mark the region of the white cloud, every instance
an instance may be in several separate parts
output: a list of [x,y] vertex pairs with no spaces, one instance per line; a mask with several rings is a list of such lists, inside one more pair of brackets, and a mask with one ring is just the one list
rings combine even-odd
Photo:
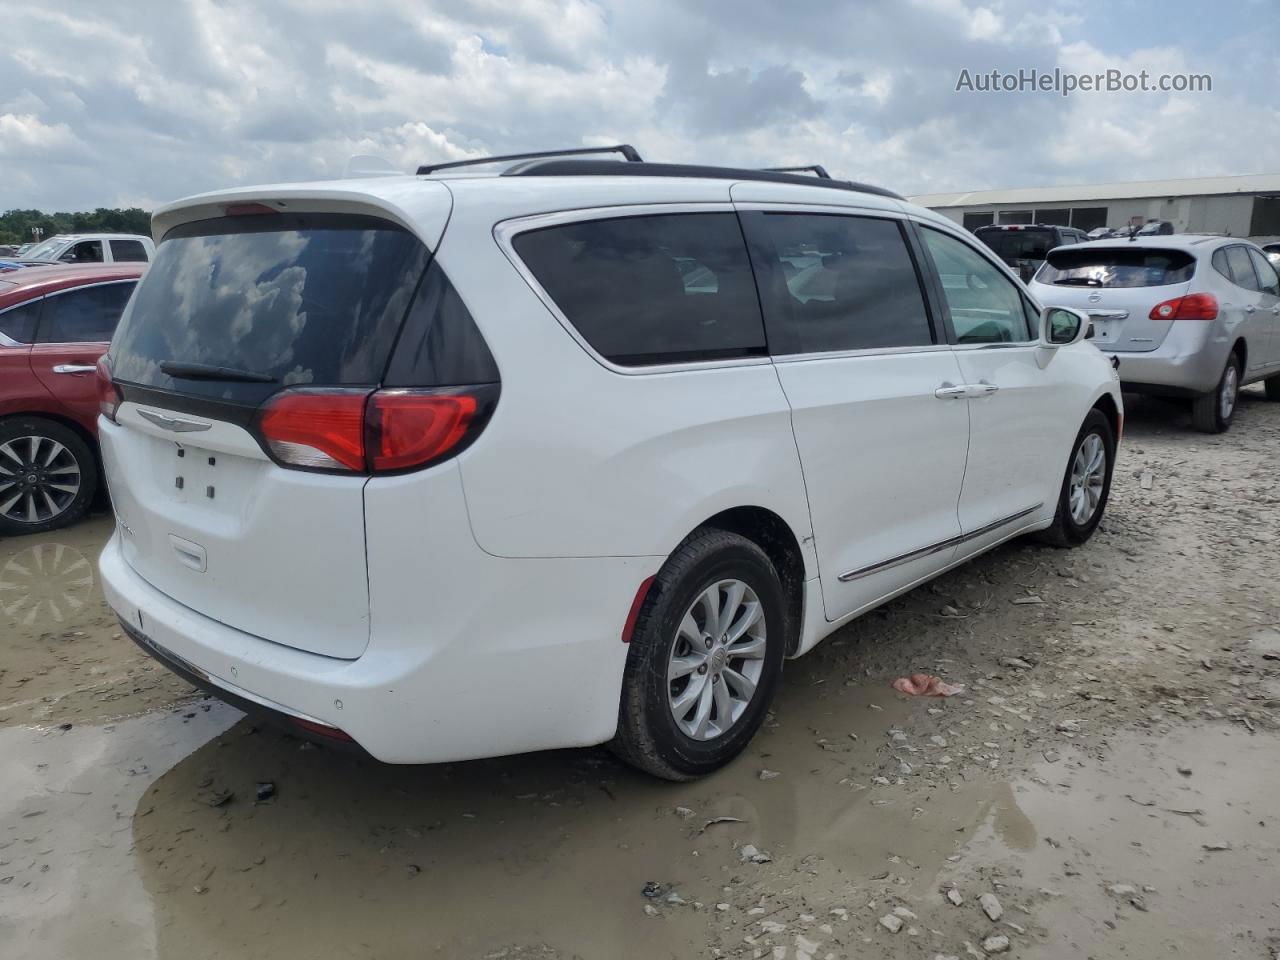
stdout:
[[[483,154],[621,141],[635,143],[648,158],[750,165],[821,162],[835,173],[910,191],[1259,171],[1280,159],[1280,119],[1272,92],[1280,55],[1253,10],[1219,9],[1213,32],[1178,30],[1175,47],[1150,22],[1128,23],[1114,6],[1047,1],[1030,7],[1007,0],[813,0],[798,6],[751,0],[373,0],[356,6],[342,0],[135,0],[126,19],[97,1],[67,0],[55,9],[27,4],[7,11],[0,55],[0,207],[71,208],[154,203],[228,184],[338,176],[351,154],[379,154],[402,168]],[[954,92],[958,71],[1055,67],[1077,71],[1213,72],[1212,94],[979,95]],[[1198,9],[1187,0],[1162,8],[1164,21],[1189,23]],[[1249,150],[1222,149],[1248,129]]]

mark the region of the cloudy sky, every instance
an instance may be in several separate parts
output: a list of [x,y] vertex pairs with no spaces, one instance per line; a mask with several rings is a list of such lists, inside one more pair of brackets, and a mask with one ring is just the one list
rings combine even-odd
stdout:
[[[191,193],[229,185],[340,176],[352,154],[377,154],[408,171],[421,161],[621,141],[635,144],[649,159],[752,165],[822,162],[836,175],[880,183],[908,194],[957,189],[1280,171],[1280,9],[1274,1],[1149,3],[1130,0],[1016,3],[999,0],[706,0],[149,0],[31,3],[4,0],[0,34],[0,208],[85,209],[99,206],[154,205]],[[1087,74],[1107,70],[1212,74],[1212,93],[987,94],[955,92],[959,72],[1056,68]]]

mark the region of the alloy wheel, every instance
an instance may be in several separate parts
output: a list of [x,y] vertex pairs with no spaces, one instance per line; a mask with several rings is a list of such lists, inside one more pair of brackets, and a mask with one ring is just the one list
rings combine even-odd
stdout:
[[15,438],[0,444],[0,516],[19,523],[34,524],[46,522],[64,513],[76,499],[81,487],[81,467],[73,453],[63,444],[47,436],[31,435]]
[[1089,433],[1082,441],[1073,460],[1069,484],[1069,506],[1072,519],[1077,526],[1085,526],[1093,516],[1101,499],[1106,477],[1107,461],[1106,447],[1101,436],[1096,433]]
[[724,735],[736,724],[750,705],[762,676],[767,641],[764,608],[755,592],[741,580],[730,579],[711,584],[693,601],[682,618],[671,646],[667,675],[669,707],[681,731],[694,740],[709,741]]
[[1224,374],[1219,396],[1219,409],[1222,420],[1228,420],[1231,416],[1237,401],[1239,377],[1235,363],[1229,363]]

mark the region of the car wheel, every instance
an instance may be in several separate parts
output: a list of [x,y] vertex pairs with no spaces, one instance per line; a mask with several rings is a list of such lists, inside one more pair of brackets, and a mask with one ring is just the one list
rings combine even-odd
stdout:
[[1056,546],[1075,546],[1085,543],[1092,535],[1102,518],[1108,501],[1115,456],[1115,438],[1110,422],[1102,412],[1095,409],[1090,411],[1074,441],[1060,492],[1056,514],[1052,525],[1040,534],[1042,539]]
[[1280,401],[1280,376],[1274,376],[1264,381],[1265,393],[1267,400],[1272,401]]
[[791,628],[782,582],[767,555],[753,542],[735,533],[704,527],[685,540],[656,575],[636,620],[624,675],[618,730],[610,748],[626,762],[666,780],[687,780],[715,771],[741,752],[762,723],[779,676]]
[[59,423],[42,418],[19,416],[0,422],[0,535],[17,535],[53,530],[74,522],[84,515],[93,499],[98,485],[97,465],[90,447],[78,433]]
[[1197,398],[1192,403],[1192,423],[1197,430],[1208,433],[1222,433],[1230,428],[1238,400],[1240,385],[1240,361],[1236,353],[1231,353],[1216,390]]

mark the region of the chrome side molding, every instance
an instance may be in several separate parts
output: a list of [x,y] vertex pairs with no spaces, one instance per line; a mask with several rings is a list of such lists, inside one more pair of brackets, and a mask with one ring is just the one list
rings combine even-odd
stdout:
[[845,573],[838,576],[839,582],[847,582],[902,565],[923,557],[952,548],[985,535],[1036,512],[1044,506],[1042,502],[971,531],[890,559]]

